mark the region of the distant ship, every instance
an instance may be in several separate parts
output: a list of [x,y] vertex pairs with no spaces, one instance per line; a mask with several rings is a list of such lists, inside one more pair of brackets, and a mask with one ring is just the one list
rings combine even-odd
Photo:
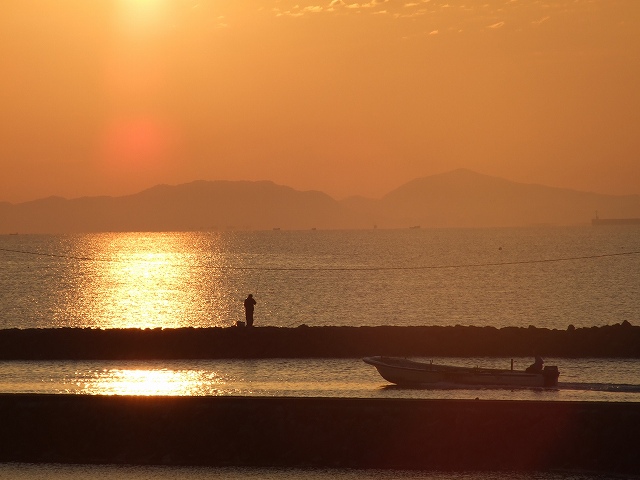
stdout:
[[597,211],[596,216],[592,220],[592,225],[595,226],[623,225],[640,225],[640,218],[613,218],[603,219],[599,218]]

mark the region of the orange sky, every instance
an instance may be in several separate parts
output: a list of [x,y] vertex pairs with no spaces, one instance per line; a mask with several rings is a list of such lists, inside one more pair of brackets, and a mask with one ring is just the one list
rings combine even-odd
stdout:
[[123,195],[161,183],[175,184],[196,180],[270,180],[299,189],[319,189],[337,198],[355,194],[377,197],[414,178],[463,167],[512,180],[614,194],[640,194],[640,0],[372,0],[368,3],[345,0],[3,0],[0,12],[0,201],[18,202],[48,196]]

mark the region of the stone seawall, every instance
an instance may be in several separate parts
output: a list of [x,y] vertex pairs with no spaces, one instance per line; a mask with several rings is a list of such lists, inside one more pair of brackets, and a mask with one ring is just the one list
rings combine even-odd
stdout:
[[588,470],[625,474],[640,474],[640,436],[636,433],[640,420],[640,403],[553,402],[449,400],[231,397],[115,397],[59,395],[0,395],[0,462],[116,463],[173,465],[389,468],[433,470],[517,470],[526,471],[556,469]]
[[463,326],[447,327],[428,326],[406,327],[308,327],[289,328],[269,327],[240,328],[120,329],[12,329],[0,330],[0,360],[26,359],[179,359],[202,358],[300,358],[323,357],[359,357],[372,355],[403,356],[531,356],[535,353],[543,356],[562,357],[615,357],[640,358],[640,327],[624,322],[617,325],[587,328],[569,328],[565,330],[511,327],[500,328]]

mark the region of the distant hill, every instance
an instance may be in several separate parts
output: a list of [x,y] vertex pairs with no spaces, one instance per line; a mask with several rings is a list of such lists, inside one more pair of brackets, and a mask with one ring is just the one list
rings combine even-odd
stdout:
[[640,195],[624,196],[612,196],[509,181],[500,178],[479,174],[463,168],[448,173],[415,179],[390,192],[379,200],[348,199],[350,207],[367,216],[376,215],[381,226],[388,222],[397,227],[421,226],[426,227],[495,227],[543,225],[572,225],[589,223],[598,210],[600,218],[627,217],[640,217]]
[[456,170],[448,173],[416,179],[396,189],[379,199],[356,197],[338,201],[319,191],[299,191],[270,182],[226,181],[200,181],[174,186],[160,185],[133,195],[118,197],[86,197],[69,200],[55,197],[17,204],[0,203],[0,233],[46,233],[128,231],[244,230],[287,229],[328,229],[371,228],[375,225],[381,228],[436,227],[473,227],[587,224],[598,210],[600,218],[640,217],[640,195],[612,196],[513,182],[464,170]]
[[160,185],[133,195],[118,197],[87,197],[70,200],[54,197],[13,205],[0,203],[0,233],[65,232],[147,231],[177,231],[231,229],[273,229],[347,228],[355,224],[350,212],[326,194],[314,191],[302,192],[270,182],[259,182],[197,181],[176,186]]

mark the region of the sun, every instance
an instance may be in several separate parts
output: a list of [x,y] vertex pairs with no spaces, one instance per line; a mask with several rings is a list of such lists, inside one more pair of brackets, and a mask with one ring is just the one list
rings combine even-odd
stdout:
[[121,172],[129,170],[139,170],[144,171],[155,167],[159,167],[172,151],[174,135],[170,128],[159,119],[149,115],[141,115],[128,118],[116,118],[106,129],[103,142],[103,151],[102,155],[108,167],[114,168]]
[[165,60],[166,32],[172,27],[171,3],[167,0],[116,0],[113,18],[111,46],[104,65],[105,85],[109,94],[105,119],[99,139],[100,155],[107,169],[121,173],[132,171],[141,172],[161,168],[163,164],[174,152],[176,133],[175,122],[168,120],[170,116],[163,106],[162,100],[168,94],[170,82]]
[[160,28],[170,19],[169,10],[169,0],[118,0],[118,6],[117,10],[119,23],[129,34],[145,35],[150,33],[154,30]]

